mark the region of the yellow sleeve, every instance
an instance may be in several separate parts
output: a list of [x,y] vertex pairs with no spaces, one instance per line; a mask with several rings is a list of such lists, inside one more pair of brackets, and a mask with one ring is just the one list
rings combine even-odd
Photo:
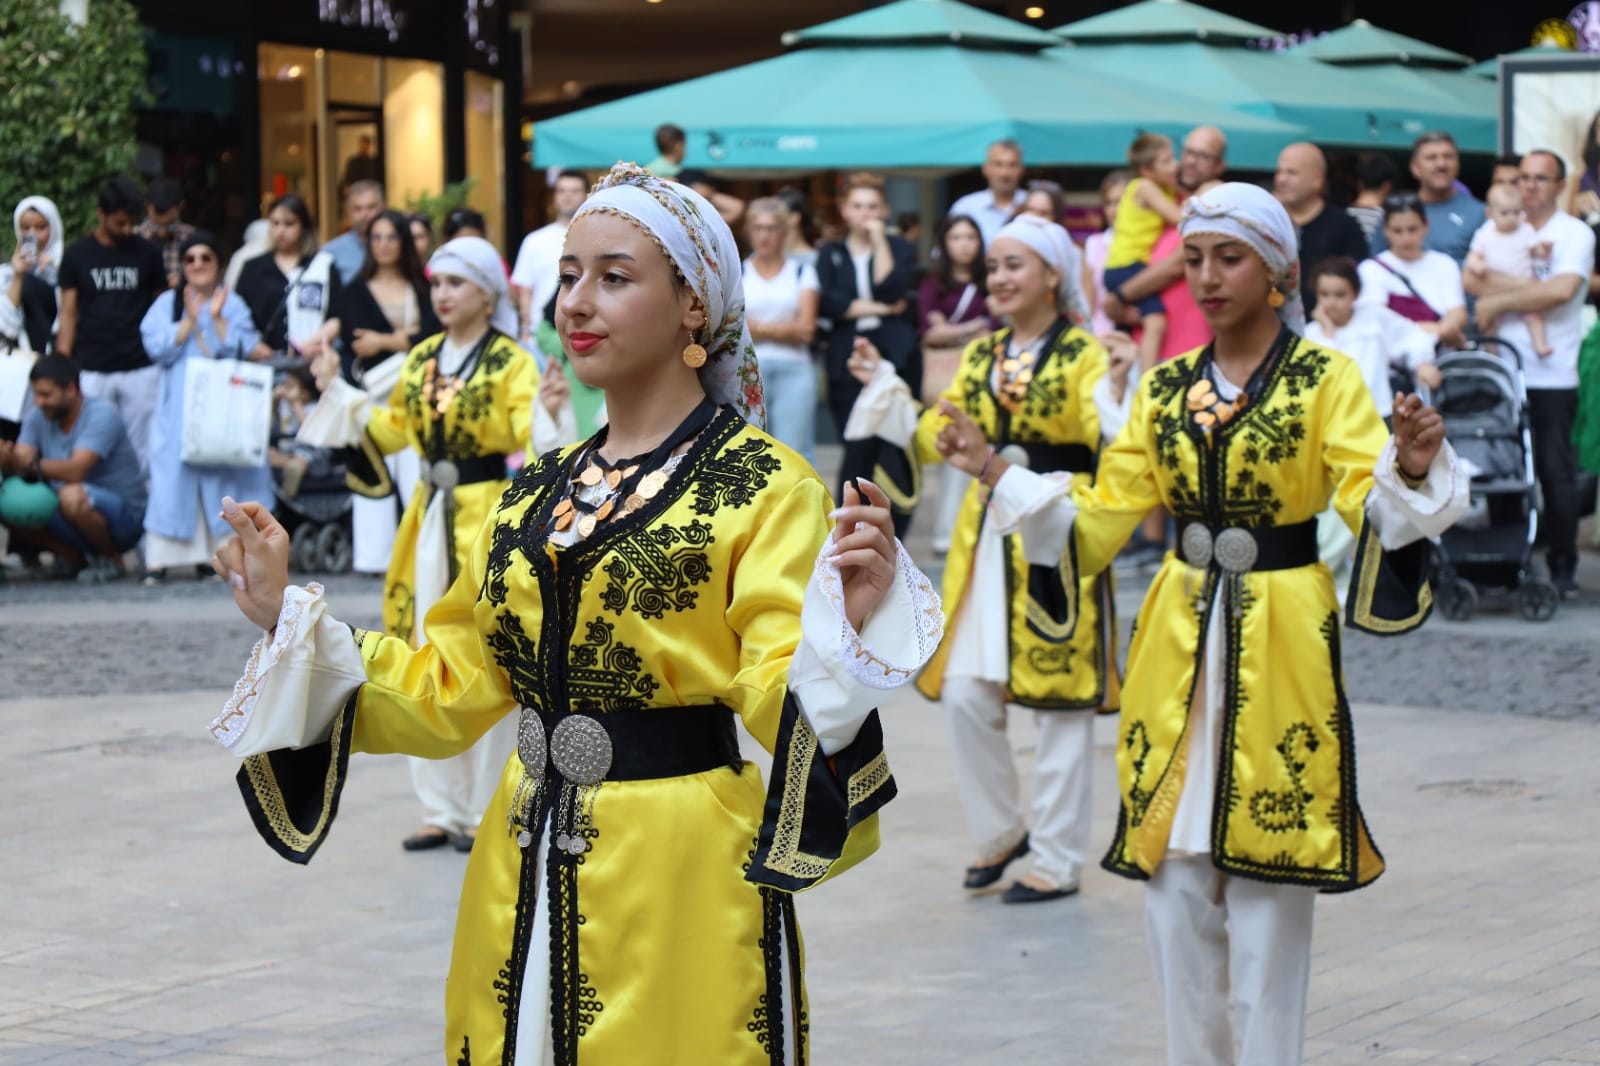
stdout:
[[1094,399],[1095,388],[1109,370],[1109,355],[1103,345],[1096,339],[1085,333],[1086,346],[1077,359],[1076,399],[1078,407],[1078,418],[1082,433],[1082,441],[1097,453],[1100,449],[1101,441],[1099,409]]
[[[933,465],[945,462],[935,443],[940,431],[949,421],[940,411],[937,403],[924,409],[920,416],[910,453],[914,462],[924,465]],[[970,342],[964,351],[956,376],[940,397],[958,408],[966,409],[969,384],[978,371],[975,349],[988,338],[980,337]],[[968,414],[976,418],[978,413],[968,410]]]
[[402,753],[428,758],[446,758],[466,750],[515,706],[507,677],[490,653],[488,639],[476,616],[491,538],[502,528],[491,518],[477,539],[465,566],[444,596],[429,611],[424,619],[425,644],[413,650],[406,640],[376,632],[365,633],[360,645],[368,679],[357,694],[351,749],[375,753]]
[[[1156,475],[1157,464],[1154,417],[1148,390],[1142,386],[1136,395],[1128,422],[1112,443],[1102,451],[1093,485],[1075,487],[1074,502],[1079,508],[1073,531],[1080,578],[1104,571],[1144,516],[1162,501]],[[1093,403],[1090,388],[1081,402]],[[1098,431],[1098,414],[1093,419]]]
[[811,887],[853,866],[878,848],[877,812],[896,792],[882,747],[882,728],[874,711],[850,745],[826,757],[788,686],[789,665],[801,637],[801,608],[819,550],[829,534],[831,505],[822,483],[807,477],[759,519],[759,526],[734,565],[733,592],[725,619],[739,639],[741,664],[728,696],[751,734],[774,756],[767,801],[754,855],[746,876],[750,881],[792,892]]
[[1358,366],[1353,360],[1335,359],[1329,378],[1322,388],[1323,463],[1332,495],[1332,505],[1353,533],[1359,534],[1365,519],[1365,502],[1372,488],[1374,464],[1388,439],[1389,432],[1378,413]]
[[[391,455],[405,450],[410,444],[406,429],[407,424],[406,387],[412,368],[408,365],[395,385],[385,405],[373,404],[368,418],[367,432],[382,455]],[[413,354],[406,356],[408,362],[416,357],[413,349]]]
[[532,436],[533,406],[537,392],[538,380],[537,364],[533,357],[523,349],[513,343],[513,349],[516,354],[513,368],[506,378],[504,401],[507,405],[513,440],[516,448],[525,449],[531,445]]

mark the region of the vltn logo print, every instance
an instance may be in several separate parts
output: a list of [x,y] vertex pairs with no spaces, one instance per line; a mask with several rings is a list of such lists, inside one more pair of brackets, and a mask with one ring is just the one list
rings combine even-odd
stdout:
[[137,291],[139,287],[139,267],[110,267],[108,268],[91,268],[90,272],[96,289],[100,291]]

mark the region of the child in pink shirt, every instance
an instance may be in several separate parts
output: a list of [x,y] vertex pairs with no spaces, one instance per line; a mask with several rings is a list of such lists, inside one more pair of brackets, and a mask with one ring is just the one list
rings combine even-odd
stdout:
[[[1548,247],[1540,244],[1534,227],[1522,217],[1522,196],[1515,186],[1502,184],[1490,187],[1487,199],[1487,219],[1474,235],[1464,267],[1466,272],[1483,276],[1492,271],[1520,278],[1541,278],[1534,260],[1548,258]],[[1540,356],[1549,356],[1552,350],[1547,341],[1543,314],[1536,312],[1523,312],[1522,316],[1536,352]],[[1499,333],[1498,322],[1494,332]]]

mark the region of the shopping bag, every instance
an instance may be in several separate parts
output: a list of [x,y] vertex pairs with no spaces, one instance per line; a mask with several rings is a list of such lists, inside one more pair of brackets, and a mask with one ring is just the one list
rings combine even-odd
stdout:
[[31,387],[29,376],[36,357],[30,352],[0,353],[0,419],[20,423],[27,408]]
[[187,464],[236,467],[257,467],[266,465],[271,421],[272,370],[265,365],[231,360],[194,359],[187,360],[185,372],[181,458]]

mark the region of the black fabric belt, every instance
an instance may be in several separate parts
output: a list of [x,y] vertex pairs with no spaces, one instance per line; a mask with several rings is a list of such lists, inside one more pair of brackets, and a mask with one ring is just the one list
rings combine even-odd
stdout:
[[454,467],[457,477],[451,488],[480,483],[507,479],[507,456],[503,454],[489,454],[460,459],[445,459],[426,464],[423,471],[423,478],[431,484],[439,485],[429,474],[431,468],[444,464],[449,464]]
[[[732,709],[719,705],[679,707],[661,707],[607,712],[585,716],[603,728],[611,740],[611,761],[604,780],[619,781],[659,779],[696,774],[726,766],[738,772],[743,765]],[[575,715],[539,711],[548,738],[560,722]]]
[[1039,473],[1056,472],[1089,473],[1094,470],[1094,451],[1084,444],[1019,443],[1015,446],[1022,448],[1028,455],[1030,470]]
[[1175,519],[1180,540],[1179,558],[1186,561],[1182,545],[1184,531],[1194,524],[1203,525],[1210,533],[1213,541],[1229,530],[1241,530],[1253,537],[1257,549],[1255,558],[1248,569],[1253,572],[1293,569],[1314,564],[1318,561],[1317,520],[1312,519],[1290,525],[1254,528],[1213,525],[1192,516],[1176,515]]

